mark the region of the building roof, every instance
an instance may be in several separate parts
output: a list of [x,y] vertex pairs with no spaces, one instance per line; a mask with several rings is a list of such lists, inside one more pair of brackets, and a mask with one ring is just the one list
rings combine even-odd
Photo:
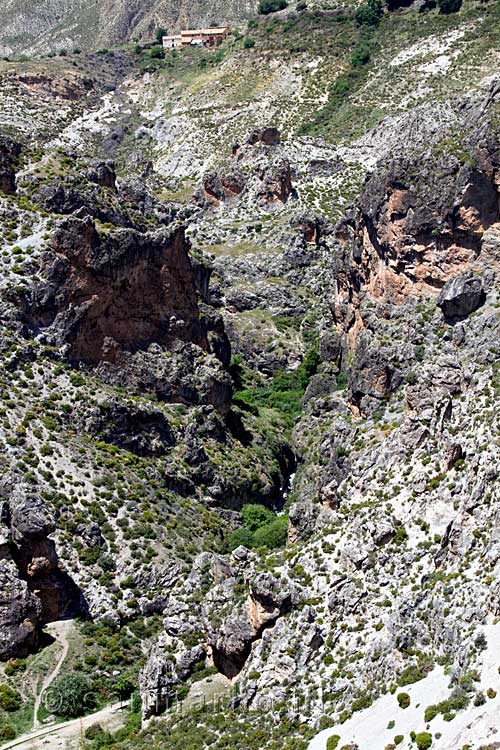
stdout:
[[211,28],[183,30],[181,32],[181,36],[192,36],[212,34],[219,34],[228,31],[228,27],[213,27]]

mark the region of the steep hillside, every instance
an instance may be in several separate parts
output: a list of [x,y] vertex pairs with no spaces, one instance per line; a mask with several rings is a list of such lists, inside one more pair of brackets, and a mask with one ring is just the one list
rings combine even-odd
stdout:
[[[471,0],[445,14],[429,3],[380,6],[371,0],[357,12],[352,6],[304,8],[252,19],[215,50],[200,49],[162,55],[148,45],[125,44],[105,50],[0,62],[0,660],[0,738],[6,740],[27,729],[54,651],[47,643],[46,623],[73,618],[60,689],[46,692],[38,720],[89,713],[121,697],[131,697],[130,711],[117,735],[98,724],[77,740],[89,750],[223,748],[350,750],[493,748],[497,741],[500,686],[496,658],[500,606],[498,444],[500,241],[500,150],[499,5]],[[122,25],[122,7],[108,8],[103,32],[120,41],[184,11],[146,3]],[[69,687],[92,699],[71,707],[63,701]],[[85,23],[81,6],[73,5],[70,23]],[[193,19],[216,20],[195,7]],[[100,28],[91,44],[101,47]]]
[[91,49],[124,43],[133,39],[152,38],[159,27],[165,27],[172,30],[216,23],[236,23],[246,18],[254,12],[257,4],[252,0],[218,0],[214,3],[208,3],[203,0],[175,2],[171,0],[134,0],[126,2],[122,0],[5,0],[0,11],[0,55],[25,54],[30,55],[75,48]]

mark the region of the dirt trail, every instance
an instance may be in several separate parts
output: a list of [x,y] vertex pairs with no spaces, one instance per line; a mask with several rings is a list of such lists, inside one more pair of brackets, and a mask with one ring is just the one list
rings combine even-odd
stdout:
[[74,622],[70,620],[55,622],[51,623],[46,627],[47,632],[57,640],[62,646],[62,651],[56,665],[51,673],[46,676],[44,680],[41,688],[36,697],[34,709],[33,731],[37,730],[40,726],[38,715],[43,695],[57,677],[67,656],[69,647],[68,636]]

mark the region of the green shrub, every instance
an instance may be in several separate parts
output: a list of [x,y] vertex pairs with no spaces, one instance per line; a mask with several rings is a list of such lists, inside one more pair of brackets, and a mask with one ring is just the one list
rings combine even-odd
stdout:
[[452,692],[449,698],[445,701],[444,701],[437,705],[441,712],[448,711],[456,711],[465,709],[470,704],[470,698],[466,691],[462,687],[457,687]]
[[431,747],[432,743],[432,735],[427,732],[423,732],[416,735],[415,740],[418,750],[427,750]]
[[475,697],[474,700],[474,706],[480,706],[485,704],[486,702],[486,697],[483,692],[478,692]]
[[254,534],[254,545],[258,547],[264,547],[268,549],[275,549],[283,546],[286,544],[288,529],[288,516],[281,516],[276,518],[270,523],[257,530]]
[[163,27],[159,27],[156,31],[155,34],[155,38],[158,44],[161,45],[163,41],[163,37],[167,35],[168,31]]
[[396,533],[394,537],[394,543],[399,546],[403,544],[408,538],[408,534],[405,528],[402,525],[397,528]]
[[97,723],[90,726],[85,730],[84,735],[85,739],[92,740],[96,740],[103,732],[102,726]]
[[0,725],[0,741],[7,741],[15,739],[16,735],[16,731],[12,726],[8,724],[3,724],[5,725]]
[[26,659],[10,659],[7,663],[4,670],[6,675],[10,676],[19,672],[24,672],[26,669]]
[[288,516],[277,516],[265,506],[257,504],[249,504],[243,507],[242,513],[244,526],[230,534],[228,541],[230,551],[241,545],[248,547],[263,547],[269,549],[274,549],[286,545],[288,526]]
[[425,710],[424,715],[424,719],[426,723],[430,722],[431,721],[438,715],[439,711],[439,709],[437,705],[429,705]]
[[246,528],[252,532],[256,531],[272,521],[274,516],[271,510],[260,504],[251,503],[244,506],[242,512],[243,522]]
[[404,735],[396,735],[394,738],[394,744],[397,745],[401,744],[401,743],[404,739]]
[[308,351],[299,367],[292,371],[278,371],[269,383],[252,384],[242,389],[238,389],[242,384],[244,377],[247,373],[237,358],[233,358],[230,371],[237,388],[232,403],[243,409],[257,415],[260,407],[273,409],[281,413],[290,428],[301,412],[302,398],[311,378],[317,371],[320,361],[316,344]]
[[410,697],[407,693],[399,693],[397,696],[397,700],[400,707],[400,708],[404,709],[408,708],[411,702]]
[[258,12],[263,15],[267,15],[274,12],[285,9],[288,5],[287,0],[261,0],[258,7]]
[[165,57],[165,52],[163,46],[156,46],[150,49],[149,56],[153,59],[164,59]]
[[245,37],[243,45],[244,49],[250,49],[254,47],[255,45],[255,41],[254,39],[250,37]]
[[0,685],[0,708],[7,712],[11,712],[16,711],[21,707],[22,703],[21,696],[17,692],[7,685]]
[[351,708],[352,712],[356,712],[364,709],[369,707],[373,703],[373,699],[371,695],[367,693],[360,696],[353,701]]
[[82,716],[87,708],[92,707],[87,704],[90,696],[89,685],[84,676],[77,673],[66,675],[57,679],[50,689],[51,694],[50,699],[51,710],[56,714],[60,716],[72,718]]
[[357,23],[361,25],[372,26],[378,25],[383,14],[383,9],[381,0],[367,0],[369,1],[359,6],[356,12],[355,16]]
[[336,735],[331,735],[327,740],[327,750],[336,750],[337,747],[340,740],[340,736],[335,734]]
[[228,545],[230,552],[240,546],[244,546],[250,549],[253,545],[253,533],[247,528],[240,528],[231,533],[232,534],[229,536]]
[[429,669],[421,666],[422,665],[411,665],[406,668],[401,674],[398,680],[398,684],[402,687],[406,685],[412,684],[423,679],[427,676]]
[[370,59],[370,46],[365,43],[359,43],[355,48],[352,55],[351,60],[351,65],[355,67],[367,64]]

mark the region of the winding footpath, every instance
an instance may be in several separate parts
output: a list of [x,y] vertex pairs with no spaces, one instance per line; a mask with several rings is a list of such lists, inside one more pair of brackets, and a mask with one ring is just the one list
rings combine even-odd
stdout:
[[[66,741],[80,737],[86,729],[93,724],[98,722],[104,725],[109,725],[117,722],[122,709],[128,707],[129,701],[113,704],[86,716],[58,723],[53,723],[47,726],[41,726],[38,716],[44,694],[58,676],[67,656],[69,648],[68,636],[73,625],[73,621],[68,620],[51,623],[46,630],[62,645],[62,650],[54,668],[44,679],[40,690],[37,694],[34,707],[33,730],[1,746],[0,750],[9,750],[14,747],[23,750],[38,750],[43,745],[50,746],[51,750],[57,746],[66,747]],[[50,737],[51,741],[42,739]]]
[[62,651],[56,665],[51,673],[46,676],[44,680],[41,688],[36,697],[34,708],[33,731],[36,731],[40,726],[40,722],[38,716],[43,695],[60,673],[61,668],[67,656],[69,647],[68,634],[72,626],[72,620],[51,623],[47,630],[62,646]]

